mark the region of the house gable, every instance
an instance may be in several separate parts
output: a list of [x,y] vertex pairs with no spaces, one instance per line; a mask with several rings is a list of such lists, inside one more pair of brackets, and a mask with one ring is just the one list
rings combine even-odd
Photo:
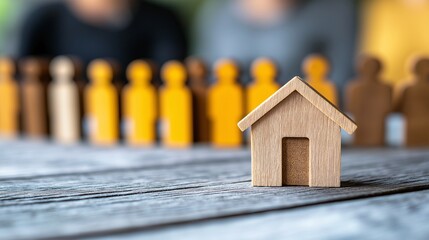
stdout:
[[261,104],[238,123],[239,128],[243,131],[252,126],[255,122],[261,118],[268,112],[276,106],[286,98],[296,91],[297,92],[334,122],[350,134],[354,132],[357,127],[353,121],[340,111],[326,99],[310,86],[298,77],[295,77],[286,84],[270,97]]

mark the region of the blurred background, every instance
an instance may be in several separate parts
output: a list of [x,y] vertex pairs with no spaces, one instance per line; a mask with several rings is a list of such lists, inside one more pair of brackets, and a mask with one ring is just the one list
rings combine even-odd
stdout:
[[281,70],[278,80],[282,84],[295,75],[301,75],[301,64],[306,55],[313,53],[323,53],[332,63],[331,78],[341,91],[344,87],[346,82],[354,77],[354,63],[358,53],[368,53],[379,57],[384,63],[383,80],[392,84],[405,81],[410,78],[409,62],[414,56],[429,54],[429,34],[426,30],[426,24],[429,20],[429,0],[209,0],[23,0],[1,0],[0,5],[0,53],[18,58],[31,55],[55,56],[64,54],[77,56],[86,63],[95,58],[116,58],[124,67],[133,60],[139,58],[149,58],[160,64],[171,59],[182,59],[191,55],[200,56],[210,64],[219,58],[228,57],[236,59],[243,68],[243,84],[250,80],[247,74],[251,61],[263,56],[272,58],[277,62]]

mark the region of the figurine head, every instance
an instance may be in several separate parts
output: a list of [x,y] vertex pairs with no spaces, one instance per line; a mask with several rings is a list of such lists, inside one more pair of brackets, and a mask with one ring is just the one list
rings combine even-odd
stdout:
[[414,74],[419,78],[417,79],[428,80],[429,80],[429,58],[423,57],[419,57],[421,58],[416,59],[414,64],[413,66],[413,70]]
[[186,65],[189,73],[190,79],[191,82],[197,84],[204,84],[207,74],[207,69],[205,64],[202,59],[201,59],[194,57],[190,57],[186,59]]
[[215,69],[214,69],[216,76],[216,77],[220,83],[228,83],[228,84],[236,82],[236,80],[238,76],[238,68],[236,64],[233,60],[229,59],[220,59],[215,65]]
[[25,58],[20,61],[20,69],[22,72],[25,81],[40,81],[45,80],[47,73],[48,67],[48,63],[46,59],[31,57],[27,57],[29,58]]
[[365,76],[365,79],[371,80],[375,80],[379,79],[375,76],[377,76],[381,73],[382,69],[382,64],[380,60],[373,56],[366,55],[359,57],[357,65],[357,71],[361,74],[359,75]]
[[168,62],[163,66],[161,71],[162,77],[168,86],[173,86],[173,87],[186,85],[185,84],[187,76],[186,71],[186,70],[183,64],[178,61],[173,60]]
[[326,78],[327,75],[330,69],[330,67],[328,61],[324,56],[318,54],[314,54],[305,58],[302,68],[303,71],[308,78],[316,80],[320,80]]
[[15,65],[13,61],[9,58],[2,57],[1,59],[0,57],[0,80],[5,79],[11,77],[15,74]]
[[63,82],[67,82],[72,80],[75,74],[75,66],[73,62],[70,58],[64,56],[60,56],[53,59],[50,65],[50,72],[54,79],[54,81]]
[[149,63],[145,61],[141,60],[136,60],[132,62],[131,62],[127,69],[127,75],[128,79],[132,84],[137,85],[145,85],[149,84],[152,78],[152,69]]
[[107,84],[112,81],[113,76],[113,72],[111,64],[107,61],[101,59],[97,59],[93,61],[92,61],[88,67],[88,74],[91,81],[95,84]]
[[257,82],[262,83],[269,83],[274,81],[277,74],[276,64],[271,60],[267,58],[261,58],[256,60],[255,60],[252,65],[251,70],[253,77]]

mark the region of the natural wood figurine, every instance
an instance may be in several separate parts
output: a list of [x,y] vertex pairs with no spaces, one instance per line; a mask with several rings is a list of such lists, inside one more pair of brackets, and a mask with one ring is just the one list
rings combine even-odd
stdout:
[[408,87],[405,87],[400,96],[398,104],[398,108],[404,115],[406,123],[405,131],[405,136],[406,146],[411,147],[429,147],[429,72],[429,58],[422,58],[416,62],[414,69],[415,78]]
[[1,99],[0,104],[0,137],[7,138],[11,138],[16,137],[19,133],[19,95],[18,86],[14,77],[15,73],[15,63],[11,59],[7,58],[0,58],[0,95]]
[[189,86],[192,93],[193,111],[194,134],[194,138],[195,142],[210,142],[210,131],[209,120],[207,116],[207,103],[208,85],[207,81],[208,75],[208,71],[206,66],[202,59],[191,57],[186,60],[186,65],[188,70],[189,78]]
[[78,142],[80,139],[81,134],[80,117],[79,90],[77,85],[74,81],[75,67],[73,62],[69,57],[61,56],[56,58],[51,62],[50,69],[53,80],[49,87],[48,91],[50,115],[51,133],[54,140],[60,143],[67,144],[72,144]]
[[295,77],[276,92],[238,123],[239,128],[243,131],[251,127],[252,177],[252,186],[272,186],[301,185],[313,187],[340,187],[341,159],[341,127],[350,134],[354,132],[357,127],[355,123],[324,98],[314,89],[298,77]]
[[242,134],[235,124],[244,116],[244,102],[243,90],[237,81],[238,75],[238,68],[235,62],[226,58],[216,63],[214,71],[218,82],[209,89],[208,104],[208,115],[211,122],[211,134],[213,147],[226,147],[231,148],[240,147],[242,144]]
[[304,60],[303,65],[303,71],[306,76],[305,78],[308,83],[319,92],[323,96],[336,106],[338,106],[338,99],[336,86],[326,78],[329,72],[330,67],[327,59],[319,54],[314,54],[309,56]]
[[169,61],[162,68],[162,77],[165,83],[160,92],[160,115],[162,122],[162,141],[165,146],[172,147],[187,147],[191,146],[193,141],[192,116],[192,96],[190,91],[185,84],[187,76],[185,68],[183,64],[177,61]]
[[247,102],[247,113],[249,113],[265,100],[279,89],[276,79],[277,71],[275,63],[271,60],[266,58],[257,59],[252,65],[252,69],[251,70],[254,81],[247,89]]
[[99,59],[98,59],[91,62],[88,68],[88,72],[90,80],[90,85],[86,87],[85,96],[86,116],[89,127],[89,139],[93,144],[107,146],[117,143],[119,134],[118,113],[118,101],[117,90],[112,83],[113,72],[112,67],[109,62]]
[[26,136],[34,138],[39,138],[46,137],[48,133],[48,125],[47,96],[47,76],[48,64],[44,59],[32,58],[26,58],[21,61],[20,66],[22,77],[22,115],[23,129]]
[[359,76],[347,86],[346,95],[346,106],[348,111],[353,114],[354,119],[359,127],[354,136],[354,146],[372,147],[383,146],[385,143],[385,124],[387,116],[392,110],[392,88],[388,85],[383,83],[379,77],[382,67],[381,62],[376,58],[368,56],[364,56],[359,59],[357,69]]
[[142,60],[134,60],[128,67],[127,72],[127,76],[130,83],[124,87],[122,94],[123,99],[122,102],[123,118],[125,121],[125,138],[128,144],[133,145],[151,145],[155,143],[156,139],[157,102],[156,89],[151,84],[152,76],[152,70],[150,64]]

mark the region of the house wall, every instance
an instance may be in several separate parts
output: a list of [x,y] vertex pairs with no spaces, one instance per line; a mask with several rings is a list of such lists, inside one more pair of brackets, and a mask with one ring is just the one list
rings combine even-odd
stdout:
[[317,187],[340,187],[341,151],[341,140],[340,127],[333,122],[297,92],[293,93],[271,110],[263,117],[252,125],[251,135],[252,141],[251,145],[252,151],[252,186],[282,186],[282,137],[307,137],[309,140],[310,157],[309,155],[309,180],[310,186]]

